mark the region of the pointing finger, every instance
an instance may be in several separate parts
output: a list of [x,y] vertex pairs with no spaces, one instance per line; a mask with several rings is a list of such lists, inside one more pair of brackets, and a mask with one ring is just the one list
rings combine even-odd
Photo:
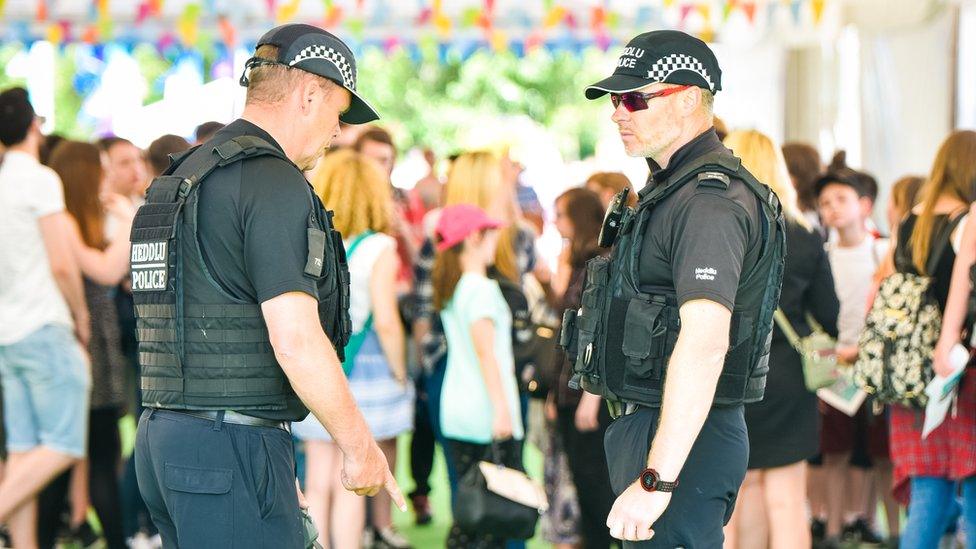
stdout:
[[407,506],[403,495],[396,481],[391,472],[388,471],[385,483],[385,488],[391,497],[395,505],[403,512],[407,512]]

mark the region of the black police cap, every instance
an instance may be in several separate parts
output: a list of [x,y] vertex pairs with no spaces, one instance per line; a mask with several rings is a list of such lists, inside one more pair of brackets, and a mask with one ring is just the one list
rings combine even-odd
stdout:
[[613,75],[586,88],[585,94],[588,99],[596,99],[608,93],[623,93],[637,90],[654,83],[664,83],[696,86],[715,93],[721,89],[721,70],[713,52],[703,41],[680,31],[670,30],[660,30],[639,34],[628,43],[620,57]]
[[379,119],[377,112],[356,91],[357,70],[354,56],[349,48],[341,39],[322,29],[309,24],[285,24],[277,27],[269,31],[258,40],[257,47],[268,45],[276,46],[279,51],[277,59],[269,60],[252,57],[245,65],[245,72],[241,79],[241,84],[247,86],[247,70],[255,66],[274,64],[279,64],[300,69],[332,81],[348,90],[352,97],[350,108],[339,116],[341,121],[350,124],[360,124]]

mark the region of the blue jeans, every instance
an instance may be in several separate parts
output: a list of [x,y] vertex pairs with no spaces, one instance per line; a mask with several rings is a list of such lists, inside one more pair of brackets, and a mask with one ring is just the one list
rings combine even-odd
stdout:
[[960,482],[940,477],[911,477],[911,497],[908,508],[908,521],[903,531],[900,548],[905,549],[925,549],[936,547],[949,526],[954,516],[953,508],[956,502],[957,490],[961,483],[963,520],[967,547],[976,547],[976,477],[969,477]]

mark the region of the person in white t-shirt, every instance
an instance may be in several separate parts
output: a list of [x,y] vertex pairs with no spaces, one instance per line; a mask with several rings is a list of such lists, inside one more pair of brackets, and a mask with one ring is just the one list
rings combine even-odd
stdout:
[[3,387],[4,415],[9,460],[0,489],[0,524],[7,523],[15,547],[35,547],[36,493],[53,478],[85,455],[90,378],[87,360],[82,349],[90,335],[89,316],[78,265],[72,247],[72,220],[65,210],[62,185],[55,173],[38,162],[39,148],[43,138],[40,130],[41,120],[35,113],[23,88],[16,88],[0,93],[0,141],[7,148],[0,169],[0,377]]
[[[875,274],[882,265],[888,250],[888,239],[876,238],[867,228],[866,220],[870,218],[873,207],[870,190],[865,188],[860,177],[850,169],[825,174],[816,184],[820,216],[826,229],[836,233],[836,239],[826,245],[839,303],[837,354],[839,363],[850,366],[857,360],[858,338],[864,326],[870,297],[874,288]],[[858,445],[867,442],[865,407],[852,417],[830,406],[822,406],[821,448],[824,468],[827,500],[826,535],[828,542],[838,542],[841,535],[855,533],[863,538],[874,536],[868,527],[866,518],[860,511],[869,489],[867,470],[851,466],[851,457]]]

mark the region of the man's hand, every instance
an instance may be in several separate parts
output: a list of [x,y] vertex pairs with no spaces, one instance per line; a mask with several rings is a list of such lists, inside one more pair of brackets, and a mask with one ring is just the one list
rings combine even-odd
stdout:
[[602,403],[602,399],[600,396],[584,392],[577,407],[575,415],[575,424],[577,429],[581,432],[591,432],[599,429],[599,414]]
[[343,452],[342,482],[344,487],[360,496],[375,496],[381,489],[385,489],[390,495],[394,503],[404,513],[407,509],[403,495],[390,469],[385,456],[376,443],[370,439],[370,446],[362,460],[358,460],[350,453]]
[[611,536],[617,539],[628,541],[640,541],[652,539],[654,533],[652,527],[665,510],[670,502],[671,494],[667,492],[646,492],[636,480],[615,501],[607,521]]
[[298,502],[299,504],[299,508],[303,510],[308,509],[309,505],[302,491],[301,492],[300,484],[297,477],[296,479],[296,486]]

